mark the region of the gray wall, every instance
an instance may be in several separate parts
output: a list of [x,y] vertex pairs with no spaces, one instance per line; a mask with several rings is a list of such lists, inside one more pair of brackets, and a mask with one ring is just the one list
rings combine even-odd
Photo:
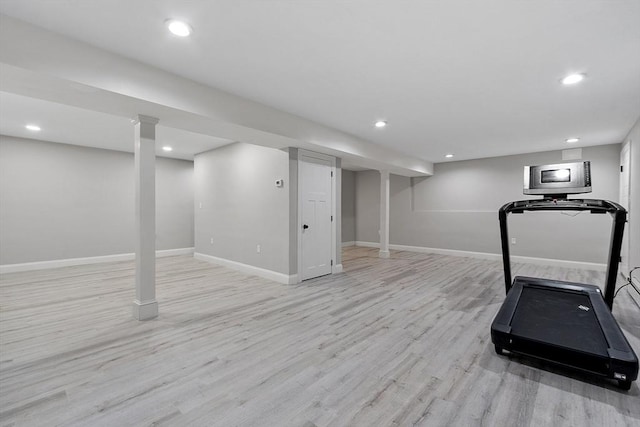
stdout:
[[342,170],[342,185],[341,183],[342,193],[341,197],[342,205],[341,211],[342,225],[341,238],[342,242],[354,242],[356,239],[355,218],[356,206],[356,189],[355,185],[356,173],[348,170]]
[[[530,165],[562,162],[561,151],[548,152],[436,164],[434,176],[426,178],[391,177],[390,243],[394,244],[490,253],[500,253],[500,246],[497,210],[504,203],[513,200],[530,198],[522,194],[523,166]],[[522,215],[511,215],[509,219],[510,235],[516,238],[516,245],[512,245],[512,255],[601,263],[606,262],[611,218],[583,213],[575,217],[558,213],[530,213]],[[356,240],[378,242],[379,173],[375,170],[357,173],[356,184]],[[618,200],[620,144],[609,145],[583,148],[583,159],[592,161],[593,191],[586,197]]]
[[176,248],[194,248],[194,163],[190,161],[157,157],[156,164],[156,249],[160,250]]
[[296,274],[298,267],[298,217],[298,166],[299,152],[298,148],[289,147],[288,151],[289,179],[285,183],[285,187],[288,187],[289,193],[289,274]]
[[[109,255],[134,252],[134,167],[133,154],[114,151],[0,136],[0,264],[10,264]],[[157,158],[157,250],[193,247],[193,163],[188,161]]]
[[[196,156],[194,160],[195,188],[195,252],[201,253],[285,274],[292,274],[291,269],[297,269],[289,263],[290,250],[290,218],[289,193],[290,189],[289,168],[289,152],[243,143],[235,143]],[[284,179],[284,187],[278,189],[274,184],[276,179]],[[256,252],[256,245],[261,245],[261,253]]]
[[380,172],[371,170],[357,172],[355,181],[356,185],[355,210],[356,217],[355,224],[356,241],[373,242],[379,242],[380,204]]

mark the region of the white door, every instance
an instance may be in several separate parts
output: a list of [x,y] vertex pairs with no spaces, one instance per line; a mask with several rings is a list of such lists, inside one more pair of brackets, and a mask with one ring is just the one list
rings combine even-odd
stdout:
[[303,155],[299,159],[299,180],[301,201],[300,205],[301,213],[300,217],[301,223],[301,279],[304,280],[332,273],[332,164],[330,160]]
[[[620,183],[619,187],[620,191],[620,195],[619,199],[620,203],[625,209],[629,210],[630,178],[630,144],[628,140],[622,146],[620,158]],[[626,278],[629,271],[628,261],[629,245],[629,240],[628,236],[630,228],[630,223],[628,222],[625,226],[621,251],[621,256],[620,271]],[[629,215],[627,219],[629,222]]]

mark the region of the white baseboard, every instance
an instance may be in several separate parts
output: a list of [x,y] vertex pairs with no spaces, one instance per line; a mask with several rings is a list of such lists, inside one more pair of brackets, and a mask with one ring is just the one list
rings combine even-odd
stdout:
[[213,263],[219,265],[247,274],[253,275],[268,279],[279,283],[288,284],[294,284],[298,283],[297,274],[289,275],[258,267],[226,259],[200,253],[194,253],[194,258],[200,260]]
[[189,247],[191,248],[182,248],[163,250],[157,250],[156,253],[156,257],[158,258],[174,256],[183,255],[192,255],[194,252],[194,247]]
[[[549,266],[553,266],[586,270],[599,271],[606,271],[607,265],[603,263],[595,263],[566,260],[558,260],[542,258],[519,256],[512,256],[511,259],[516,262]],[[500,260],[503,256],[498,255]]]
[[355,241],[355,246],[364,247],[379,248],[380,246],[380,244],[376,242],[357,241]]
[[354,241],[350,241],[346,242],[342,242],[342,247],[356,246],[356,242]]
[[[118,254],[101,256],[78,258],[65,259],[13,264],[0,265],[0,274],[5,274],[17,272],[40,270],[54,268],[109,262],[129,261],[135,259],[135,253],[127,253],[123,254]],[[189,248],[182,248],[156,251],[156,258],[180,255],[191,254],[194,252],[194,247]]]
[[138,300],[134,300],[132,308],[133,316],[136,320],[142,321],[156,318],[158,315],[158,301],[154,299],[149,301],[141,302]]
[[[466,251],[448,249],[401,245],[390,244],[389,248],[393,250],[399,250],[424,253],[431,253],[463,257],[467,257],[490,260],[502,260],[502,254]],[[542,258],[521,256],[511,256],[511,260],[516,262],[540,265],[600,271],[606,271],[606,264],[573,261],[567,260],[558,260]],[[356,246],[379,248],[380,244],[376,242],[368,242],[356,241]]]
[[337,264],[332,267],[332,274],[336,274],[344,272],[343,271],[343,265],[341,264]]

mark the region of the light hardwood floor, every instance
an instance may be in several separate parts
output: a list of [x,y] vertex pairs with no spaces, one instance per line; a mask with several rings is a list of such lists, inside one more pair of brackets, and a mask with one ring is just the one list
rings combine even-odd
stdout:
[[[636,382],[628,393],[618,390],[613,383],[495,354],[490,339],[490,324],[504,298],[501,263],[468,258],[394,251],[390,259],[379,259],[374,248],[346,248],[343,259],[345,273],[311,280],[298,285],[283,285],[182,256],[158,259],[157,287],[160,315],[155,321],[137,322],[131,318],[134,273],[131,261],[3,275],[0,284],[0,426],[68,426],[318,426],[640,426],[640,391]],[[614,313],[636,351],[640,350],[640,309],[624,289],[615,300]],[[596,272],[515,264],[513,273],[601,284],[604,274]]]

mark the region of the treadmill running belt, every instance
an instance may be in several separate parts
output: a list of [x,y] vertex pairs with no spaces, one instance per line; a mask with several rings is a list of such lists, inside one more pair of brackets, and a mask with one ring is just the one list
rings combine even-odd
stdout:
[[511,323],[513,335],[525,338],[606,357],[608,353],[608,345],[593,309],[588,295],[556,290],[531,287],[524,286]]

